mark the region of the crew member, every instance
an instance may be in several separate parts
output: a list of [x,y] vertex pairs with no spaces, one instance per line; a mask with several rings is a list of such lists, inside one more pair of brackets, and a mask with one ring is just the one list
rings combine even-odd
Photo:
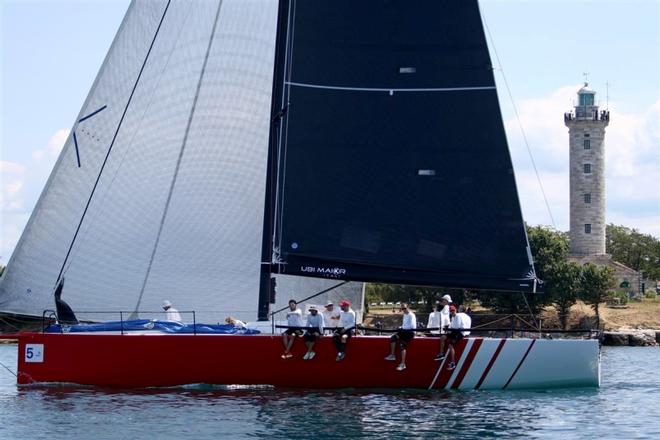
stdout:
[[331,301],[325,305],[323,313],[324,323],[326,327],[330,327],[335,328],[339,325],[340,314],[340,310],[336,309]]
[[307,317],[307,327],[303,337],[308,350],[303,357],[304,360],[312,360],[316,354],[313,349],[317,339],[322,336],[324,325],[324,318],[322,314],[319,314],[317,309],[314,305],[309,308],[309,314]]
[[443,361],[446,355],[445,351],[446,339],[447,341],[446,331],[450,324],[450,313],[449,309],[452,302],[450,295],[446,294],[440,298],[440,303],[441,307],[440,314],[440,350],[438,354],[435,359],[437,361]]
[[283,334],[283,343],[285,351],[282,355],[282,359],[287,359],[292,358],[291,349],[296,337],[302,335],[302,327],[304,327],[302,316],[302,311],[297,307],[297,303],[293,298],[288,302],[289,308],[286,315],[288,328]]
[[397,371],[402,371],[406,369],[406,358],[408,343],[414,338],[415,330],[417,326],[416,317],[414,313],[409,309],[407,304],[403,303],[400,308],[403,313],[403,320],[402,325],[398,331],[390,337],[390,354],[384,359],[388,361],[396,361],[395,351],[396,343],[399,342],[401,354],[401,363],[396,368]]
[[345,355],[345,351],[348,339],[354,334],[356,325],[356,315],[350,306],[350,302],[346,300],[342,300],[339,304],[341,310],[340,315],[339,324],[333,334],[333,341],[336,347],[337,351],[336,361],[340,361],[344,359]]
[[450,308],[451,323],[449,329],[449,333],[447,337],[448,345],[447,353],[448,353],[450,362],[447,368],[448,370],[452,370],[456,368],[455,359],[455,345],[462,339],[471,333],[466,329],[471,329],[471,319],[465,312],[457,312],[455,305],[451,305]]
[[166,319],[167,321],[171,321],[182,322],[181,316],[177,309],[174,308],[169,300],[164,300],[162,306],[163,309],[166,313]]

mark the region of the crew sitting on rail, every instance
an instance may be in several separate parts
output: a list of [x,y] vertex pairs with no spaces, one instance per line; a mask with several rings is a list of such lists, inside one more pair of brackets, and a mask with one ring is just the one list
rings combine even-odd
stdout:
[[397,341],[399,342],[401,354],[401,363],[396,368],[397,371],[402,371],[406,369],[405,360],[406,362],[407,346],[414,337],[417,325],[416,316],[408,307],[407,303],[402,303],[400,308],[403,313],[403,319],[402,326],[398,329],[397,333],[393,334],[390,339],[390,354],[384,359],[387,361],[396,361],[395,348]]
[[325,326],[335,328],[339,325],[340,314],[340,310],[335,309],[333,302],[329,302],[324,306],[325,310],[322,312]]
[[354,334],[356,325],[356,314],[350,307],[350,302],[346,300],[342,300],[339,304],[341,310],[338,328],[333,332],[333,341],[337,349],[338,353],[336,357],[336,361],[341,361],[345,356],[345,351],[348,339]]
[[471,319],[465,312],[457,312],[455,305],[451,305],[450,308],[451,323],[449,327],[448,342],[448,346],[447,353],[449,357],[449,364],[447,368],[448,370],[452,370],[456,368],[455,359],[455,351],[454,346],[465,336],[469,335],[471,333],[466,330],[471,328]]
[[307,328],[303,337],[308,350],[303,357],[304,360],[310,360],[314,358],[315,354],[313,348],[317,339],[322,336],[324,325],[324,318],[322,314],[319,314],[317,309],[314,305],[309,308],[309,314],[307,317]]
[[435,310],[429,314],[428,322],[426,328],[431,329],[428,333],[432,334],[437,335],[445,332],[442,328],[441,321],[443,305],[438,301],[435,306]]
[[296,337],[302,335],[302,331],[301,329],[304,325],[302,317],[302,311],[297,308],[297,303],[294,299],[290,299],[288,304],[289,306],[289,310],[286,315],[288,328],[283,334],[283,343],[285,350],[284,354],[281,355],[282,359],[287,359],[292,358],[291,349]]
[[447,338],[446,334],[446,330],[450,323],[450,314],[449,309],[452,302],[450,295],[446,294],[442,296],[439,302],[441,307],[440,312],[440,347],[439,353],[434,360],[438,361],[442,361],[445,356],[445,346]]

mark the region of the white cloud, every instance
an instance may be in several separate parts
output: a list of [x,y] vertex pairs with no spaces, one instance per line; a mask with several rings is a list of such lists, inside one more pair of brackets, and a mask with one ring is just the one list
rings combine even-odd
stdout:
[[42,160],[46,158],[56,158],[59,154],[67,139],[69,135],[70,131],[69,129],[60,129],[52,135],[50,139],[44,148],[33,151],[32,156],[34,160],[38,161]]
[[15,211],[23,208],[23,201],[21,195],[21,191],[25,184],[26,167],[18,163],[7,161],[0,161],[0,211]]
[[41,191],[41,187],[45,182],[69,134],[69,129],[62,129],[55,132],[50,138],[44,147],[33,151],[32,156],[33,160],[26,164],[8,161],[0,161],[0,234],[0,263],[5,264],[12,252],[17,242]]
[[[617,112],[617,102],[610,103],[611,120],[606,132],[606,177],[607,221],[638,229],[660,238],[660,99],[650,107],[634,114]],[[577,92],[581,85],[576,84],[559,88],[548,96],[520,101],[517,105],[521,122],[531,149],[558,229],[567,231],[569,223],[568,131],[563,122],[563,114],[572,108]],[[530,224],[552,224],[518,124],[515,117],[505,122],[525,218]]]

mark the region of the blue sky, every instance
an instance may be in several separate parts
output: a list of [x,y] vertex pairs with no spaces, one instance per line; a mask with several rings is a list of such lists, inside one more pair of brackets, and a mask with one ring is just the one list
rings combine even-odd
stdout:
[[[609,86],[609,104],[612,120],[606,136],[607,160],[607,219],[660,237],[660,0],[482,0],[481,8],[519,112],[521,121],[537,164],[557,228],[565,231],[568,227],[568,135],[563,123],[563,112],[569,110],[586,71],[602,107],[606,106],[606,82]],[[104,1],[18,1],[0,0],[0,179],[0,264],[6,264],[100,66],[129,2],[124,0]],[[517,177],[524,217],[531,224],[552,225],[499,69],[496,73],[502,110]],[[491,47],[494,65],[497,60]]]

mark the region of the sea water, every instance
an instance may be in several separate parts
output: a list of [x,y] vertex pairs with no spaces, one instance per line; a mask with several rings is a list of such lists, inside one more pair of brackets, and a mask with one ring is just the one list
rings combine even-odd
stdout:
[[[347,390],[327,391],[199,386],[133,391],[124,391],[79,387],[17,387],[13,375],[0,365],[0,439],[119,439],[326,438],[486,438],[490,437],[572,439],[639,438],[660,439],[660,348],[603,348],[601,388],[536,391],[481,391],[459,392],[404,390]],[[17,353],[16,345],[0,345],[0,362],[15,372]]]

